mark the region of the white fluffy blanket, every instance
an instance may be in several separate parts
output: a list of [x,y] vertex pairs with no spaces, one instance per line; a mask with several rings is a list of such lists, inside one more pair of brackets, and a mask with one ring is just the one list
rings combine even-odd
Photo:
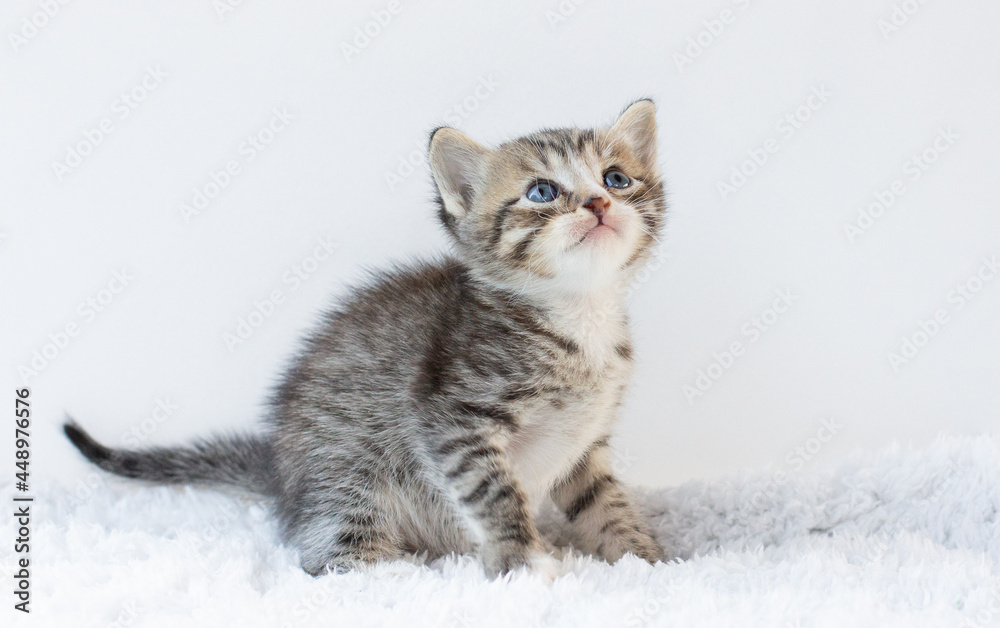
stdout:
[[[946,438],[923,450],[890,449],[876,456],[858,456],[824,472],[790,477],[773,469],[711,483],[696,483],[646,493],[645,504],[662,541],[682,559],[653,567],[629,556],[614,566],[572,552],[563,557],[564,574],[551,585],[523,572],[501,581],[487,581],[474,559],[454,556],[425,565],[403,561],[360,572],[311,578],[299,569],[294,552],[280,545],[265,506],[210,491],[136,486],[94,472],[71,490],[41,486],[33,509],[32,614],[12,611],[13,519],[0,518],[0,564],[3,570],[1,626],[213,626],[268,627],[291,626],[459,626],[686,626],[906,626],[986,627],[1000,624],[1000,437]],[[559,536],[558,518],[545,525],[551,535]]]

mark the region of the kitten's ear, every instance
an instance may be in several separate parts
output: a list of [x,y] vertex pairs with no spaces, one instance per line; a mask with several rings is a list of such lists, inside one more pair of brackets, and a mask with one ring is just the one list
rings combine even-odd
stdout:
[[655,169],[657,160],[657,134],[654,102],[648,99],[643,99],[633,103],[626,108],[612,127],[611,134],[620,137],[648,167]]
[[455,219],[460,219],[470,210],[476,188],[485,179],[485,167],[490,151],[464,134],[450,127],[440,127],[431,134],[429,150],[429,159],[431,171],[447,213]]

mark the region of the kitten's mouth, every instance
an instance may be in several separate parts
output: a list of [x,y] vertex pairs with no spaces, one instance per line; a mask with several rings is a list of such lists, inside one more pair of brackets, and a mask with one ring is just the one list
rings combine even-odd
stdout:
[[598,223],[587,231],[579,240],[577,244],[582,244],[586,241],[597,242],[603,241],[609,238],[614,237],[618,234],[617,230],[606,222],[598,218]]

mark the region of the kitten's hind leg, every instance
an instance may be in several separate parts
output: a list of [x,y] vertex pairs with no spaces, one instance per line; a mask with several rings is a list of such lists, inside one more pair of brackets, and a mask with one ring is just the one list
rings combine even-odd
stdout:
[[[299,526],[292,536],[293,542],[299,549],[303,569],[314,576],[323,575],[328,569],[338,572],[361,568],[378,562],[393,560],[404,555],[397,537],[382,510],[378,507],[373,494],[366,493],[356,486],[354,490],[339,490],[308,506],[309,519]],[[345,494],[351,494],[351,501],[344,498]]]
[[404,551],[376,527],[361,526],[349,523],[340,525],[328,526],[325,531],[330,534],[325,543],[305,544],[300,541],[301,564],[304,570],[315,576],[323,575],[326,571],[341,572],[364,568],[378,562],[394,560],[403,556]]

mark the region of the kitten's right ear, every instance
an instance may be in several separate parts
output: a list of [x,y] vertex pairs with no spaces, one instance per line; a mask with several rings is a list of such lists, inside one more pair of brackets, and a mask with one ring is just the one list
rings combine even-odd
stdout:
[[476,189],[484,181],[486,163],[490,151],[464,134],[450,127],[440,127],[431,133],[429,149],[429,161],[432,174],[447,213],[454,219],[460,219],[470,210]]

